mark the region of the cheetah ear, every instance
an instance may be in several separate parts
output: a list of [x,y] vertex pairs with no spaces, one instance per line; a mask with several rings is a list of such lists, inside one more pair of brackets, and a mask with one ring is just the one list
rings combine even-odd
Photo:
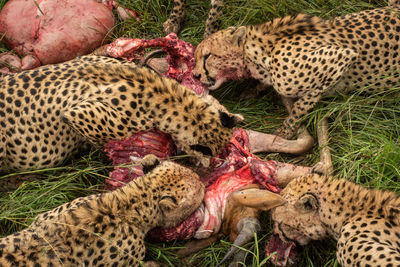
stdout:
[[191,145],[190,147],[191,149],[201,153],[204,155],[209,156],[213,156],[212,150],[209,147],[197,144],[195,145]]
[[150,155],[146,155],[140,162],[141,166],[142,164],[143,173],[146,174],[153,170],[155,168],[160,164],[160,161],[157,156],[156,156],[152,154],[148,154]]
[[319,205],[317,198],[312,194],[311,193],[307,193],[301,197],[294,205],[297,210],[302,213],[306,213],[315,211],[318,209]]
[[229,114],[225,112],[221,111],[219,111],[219,115],[221,123],[224,127],[231,129],[244,120],[243,116],[239,114]]
[[234,32],[232,36],[232,42],[234,45],[241,46],[243,45],[246,35],[246,27],[244,26],[239,26]]

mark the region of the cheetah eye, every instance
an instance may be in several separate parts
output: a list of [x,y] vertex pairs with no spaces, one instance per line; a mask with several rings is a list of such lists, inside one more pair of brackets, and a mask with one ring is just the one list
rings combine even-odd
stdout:
[[208,53],[204,55],[204,65],[210,56],[211,54],[211,53]]
[[209,147],[200,145],[196,144],[198,145],[191,145],[190,147],[191,149],[201,153],[206,156],[213,156],[212,151]]
[[207,69],[206,63],[211,54],[209,53],[208,53],[204,55],[203,68],[205,70],[206,74],[206,76],[208,76],[208,72],[209,73]]

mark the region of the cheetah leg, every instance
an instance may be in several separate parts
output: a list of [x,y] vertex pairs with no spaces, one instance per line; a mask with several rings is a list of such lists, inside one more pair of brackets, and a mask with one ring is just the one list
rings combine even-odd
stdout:
[[223,0],[211,0],[211,6],[206,23],[206,25],[204,35],[204,39],[208,37],[210,35],[218,31],[219,27],[219,20],[218,20],[221,14],[221,9],[223,5]]
[[298,127],[297,122],[301,120],[304,116],[308,114],[320,99],[322,96],[321,92],[315,92],[310,93],[305,97],[300,98],[295,102],[288,118],[284,121],[282,125],[274,134],[275,134],[284,138],[289,139],[293,137]]
[[[292,112],[294,104],[294,102],[292,98],[282,96],[281,99],[281,100],[283,104],[287,110],[289,114]],[[299,132],[298,139],[298,140],[301,138],[308,139],[312,139],[312,141],[314,141],[312,137],[304,125],[302,125],[299,127],[298,134]],[[310,149],[312,147],[306,147]]]
[[173,5],[174,5],[169,17],[163,24],[163,28],[165,33],[167,34],[172,32],[177,33],[183,20],[185,13],[185,0],[174,0]]

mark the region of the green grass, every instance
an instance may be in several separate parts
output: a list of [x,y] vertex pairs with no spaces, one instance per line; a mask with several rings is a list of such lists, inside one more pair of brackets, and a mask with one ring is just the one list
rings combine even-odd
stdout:
[[[366,96],[365,95],[339,96],[324,99],[305,121],[311,133],[316,136],[315,123],[325,116],[329,116],[329,143],[332,150],[334,168],[337,175],[372,188],[388,189],[400,193],[400,140],[400,108],[398,87],[378,95]],[[104,179],[111,167],[101,150],[93,150],[57,168],[19,173],[7,173],[0,177],[0,211],[0,236],[4,236],[27,226],[37,214],[50,209],[75,198],[103,191]],[[264,22],[278,16],[302,12],[328,18],[379,6],[387,5],[385,1],[327,0],[225,0],[221,22],[221,28],[236,25]],[[251,129],[271,133],[278,128],[286,115],[285,110],[273,91],[255,99],[237,101],[239,94],[255,84],[246,82],[235,83],[231,81],[214,93],[231,111],[242,113],[247,120],[240,126]],[[120,0],[121,3],[138,11],[142,19],[138,21],[133,19],[123,22],[117,21],[112,38],[123,37],[152,38],[162,36],[162,24],[166,19],[173,3],[165,0],[150,0],[146,1]],[[178,259],[174,252],[185,243],[180,242],[161,244],[149,244],[149,257],[170,266],[194,265],[201,266],[214,266],[223,256],[229,247],[229,242],[222,240],[187,259]],[[182,39],[197,44],[201,41],[205,22],[210,3],[206,1],[187,0],[187,13],[182,30],[179,35]],[[302,249],[301,260],[299,266],[338,266],[335,257],[335,243],[332,239],[313,243]],[[264,253],[264,249],[271,231],[271,221],[267,212],[262,215],[263,230],[257,237],[257,242],[252,242],[245,247],[247,252],[246,266],[267,266]],[[273,159],[302,165],[311,166],[319,160],[319,147],[315,146],[311,152],[301,156],[284,155],[276,153],[260,155],[266,159]],[[15,181],[23,181],[17,189],[12,191],[5,190]]]

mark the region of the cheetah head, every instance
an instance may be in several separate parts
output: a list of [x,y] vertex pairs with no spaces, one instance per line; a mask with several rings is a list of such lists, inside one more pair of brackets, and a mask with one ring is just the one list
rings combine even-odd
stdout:
[[327,235],[327,230],[321,221],[319,217],[320,204],[318,198],[312,193],[311,188],[312,183],[310,177],[300,177],[290,182],[281,193],[281,196],[286,200],[285,204],[272,210],[272,217],[274,221],[274,232],[279,235],[282,240],[288,242],[295,241],[301,245],[305,245],[311,240],[319,240],[325,238]]
[[196,65],[194,71],[195,78],[197,78],[211,90],[218,88],[223,83],[228,80],[237,80],[245,78],[249,76],[245,67],[244,54],[244,44],[246,36],[246,27],[243,26],[239,27],[232,27],[216,32],[205,39],[196,47],[195,54]]
[[177,136],[172,136],[178,148],[184,151],[188,154],[196,157],[203,166],[208,166],[210,158],[219,154],[225,147],[231,139],[233,132],[235,126],[244,120],[243,115],[231,113],[213,97],[211,95],[207,95],[201,98],[205,102],[197,107],[192,113],[192,117],[189,121],[189,125],[186,130],[183,129],[177,133]]
[[160,225],[164,227],[172,227],[181,222],[191,214],[199,207],[203,200],[205,186],[200,180],[199,176],[191,170],[176,163],[169,161],[164,161],[152,172],[157,175],[159,179],[162,179],[160,186],[159,208],[161,212],[161,216]]

